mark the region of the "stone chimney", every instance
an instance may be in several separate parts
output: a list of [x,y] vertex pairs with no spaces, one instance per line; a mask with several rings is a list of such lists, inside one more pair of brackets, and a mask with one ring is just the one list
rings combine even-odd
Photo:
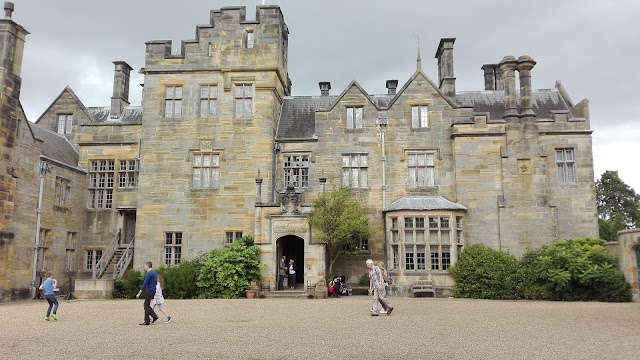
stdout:
[[516,104],[515,76],[515,72],[518,62],[513,56],[505,56],[499,64],[499,69],[502,74],[502,77],[504,85],[504,92],[505,112],[503,117],[506,119],[512,117],[518,117],[518,112]]
[[319,82],[319,86],[321,91],[321,96],[328,96],[331,88],[331,83],[329,82]]
[[441,38],[435,57],[438,61],[439,87],[447,96],[455,96],[455,82],[453,60],[453,45],[455,41],[455,38]]
[[495,64],[486,64],[481,67],[481,68],[484,72],[484,76],[485,90],[496,90],[496,79],[495,74],[497,65]]
[[499,69],[497,65],[496,64],[495,79],[495,90],[500,91],[504,91],[504,83],[502,77],[502,73]]
[[129,95],[129,89],[130,71],[133,70],[125,61],[113,61],[114,66],[115,64],[114,75],[113,95],[111,98],[111,105],[110,118],[120,118],[125,107],[129,105],[128,97]]
[[386,83],[386,87],[388,90],[388,94],[391,95],[395,95],[397,91],[398,80],[387,80]]
[[[23,60],[23,55],[26,37],[29,33],[26,29],[12,20],[12,16],[14,9],[14,4],[11,2],[4,2],[5,18],[0,20],[0,68],[6,69],[15,76],[21,76],[21,71]],[[0,83],[7,87],[7,82],[3,79]],[[19,92],[19,86],[14,88]]]
[[521,110],[520,117],[535,117],[536,115],[533,109],[531,82],[531,71],[536,64],[536,63],[529,55],[522,55],[518,59],[517,69],[519,73],[521,104]]

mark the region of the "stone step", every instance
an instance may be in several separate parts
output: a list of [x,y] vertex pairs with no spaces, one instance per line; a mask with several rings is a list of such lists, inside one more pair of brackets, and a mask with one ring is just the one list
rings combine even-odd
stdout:
[[306,298],[308,294],[308,292],[304,290],[284,290],[282,291],[269,291],[263,292],[266,298],[279,298],[277,299],[286,298]]

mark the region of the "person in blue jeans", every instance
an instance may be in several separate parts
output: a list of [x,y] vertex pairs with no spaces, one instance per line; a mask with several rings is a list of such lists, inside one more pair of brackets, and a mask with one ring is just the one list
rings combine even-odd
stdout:
[[157,276],[156,272],[152,268],[152,262],[146,262],[145,267],[146,274],[145,275],[144,281],[139,292],[137,293],[136,298],[139,298],[142,292],[145,291],[145,296],[144,307],[145,313],[144,322],[138,325],[149,325],[154,322],[158,320],[158,316],[152,308],[150,303],[155,296],[157,281]]
[[[57,321],[57,310],[59,305],[53,290],[57,288],[57,280],[53,279],[53,274],[49,272],[45,273],[46,278],[38,289],[43,290],[43,295],[49,304],[48,309],[46,313],[45,320],[48,321],[52,318]],[[53,312],[51,311],[53,307]]]

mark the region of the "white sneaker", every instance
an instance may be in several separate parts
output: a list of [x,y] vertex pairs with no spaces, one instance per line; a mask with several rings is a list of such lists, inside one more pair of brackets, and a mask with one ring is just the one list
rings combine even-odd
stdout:
[[382,314],[386,314],[388,312],[386,310],[382,310],[378,313]]

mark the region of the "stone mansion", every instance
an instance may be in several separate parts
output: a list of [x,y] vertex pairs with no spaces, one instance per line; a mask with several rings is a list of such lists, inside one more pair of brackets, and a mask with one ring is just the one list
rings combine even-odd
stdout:
[[172,54],[172,41],[147,41],[141,106],[129,105],[130,72],[135,70],[124,61],[114,61],[113,96],[105,107],[87,107],[67,86],[34,123],[27,120],[20,103],[21,65],[27,30],[12,19],[13,4],[5,3],[7,16],[0,21],[0,63],[2,83],[0,106],[0,300],[27,297],[44,270],[73,279],[112,279],[129,267],[142,268],[146,261],[171,266],[250,234],[261,249],[264,283],[275,285],[278,258],[284,255],[298,263],[297,283],[312,284],[326,275],[326,253],[306,220],[313,200],[326,189],[349,184],[363,204],[376,234],[359,242],[363,255],[341,258],[333,269],[355,283],[364,272],[364,259],[384,260],[400,286],[416,279],[432,279],[439,288],[453,286],[448,271],[466,245],[480,243],[518,255],[559,238],[598,237],[590,121],[587,99],[574,103],[559,81],[554,89],[532,90],[531,77],[536,62],[529,56],[505,56],[498,63],[483,65],[484,90],[457,92],[454,71],[454,38],[442,38],[435,51],[439,74],[432,79],[422,70],[419,52],[415,72],[402,83],[387,79],[385,94],[370,94],[355,81],[333,93],[330,82],[319,80],[318,96],[294,96],[287,68],[289,31],[279,6],[258,6],[255,20],[245,20],[245,7],[230,7],[210,11],[209,24],[197,26],[195,39],[182,41],[180,54]]

